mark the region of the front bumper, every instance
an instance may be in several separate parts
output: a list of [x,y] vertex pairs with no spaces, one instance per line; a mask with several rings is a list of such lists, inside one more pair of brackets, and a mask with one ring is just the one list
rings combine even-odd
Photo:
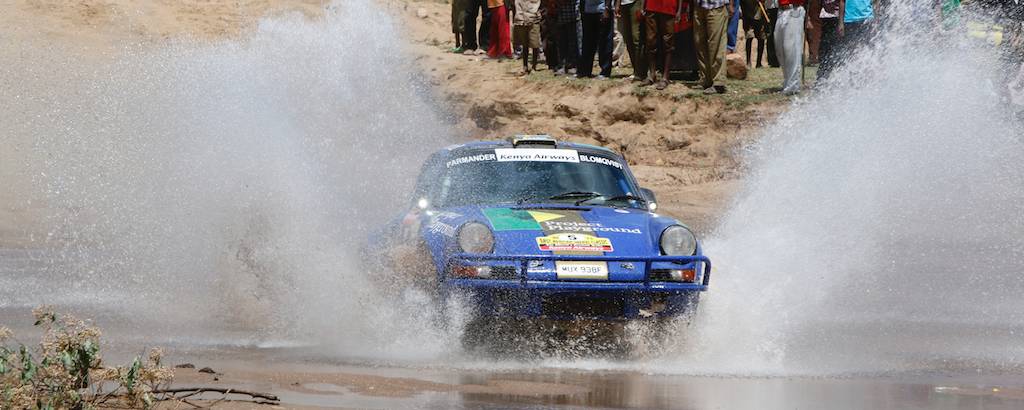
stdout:
[[[507,317],[542,317],[557,320],[585,319],[618,320],[654,316],[672,316],[684,313],[696,305],[700,292],[707,290],[711,268],[710,260],[702,255],[683,257],[657,256],[653,257],[543,255],[519,255],[455,254],[449,259],[454,264],[484,264],[497,261],[514,261],[519,270],[513,279],[473,279],[445,277],[442,288],[443,293],[460,293],[468,295],[479,314]],[[549,280],[530,280],[527,275],[529,262],[538,260],[631,262],[644,266],[644,280],[628,282]],[[701,273],[694,283],[650,281],[652,266],[673,262],[683,268],[698,269]]]

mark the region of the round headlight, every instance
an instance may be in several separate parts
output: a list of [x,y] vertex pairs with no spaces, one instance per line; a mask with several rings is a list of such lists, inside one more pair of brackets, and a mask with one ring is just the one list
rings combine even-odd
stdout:
[[488,227],[480,223],[474,222],[469,222],[462,226],[458,234],[458,243],[463,252],[470,253],[487,253],[492,252],[494,244],[494,238],[492,233]]
[[662,254],[670,256],[688,256],[696,254],[697,241],[693,233],[685,227],[680,225],[673,225],[665,229],[661,235],[660,244]]

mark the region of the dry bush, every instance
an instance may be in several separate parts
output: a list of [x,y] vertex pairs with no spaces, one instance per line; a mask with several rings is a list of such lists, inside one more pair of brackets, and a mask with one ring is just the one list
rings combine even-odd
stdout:
[[150,408],[154,402],[163,398],[154,396],[154,392],[169,385],[173,375],[170,369],[161,364],[162,351],[152,348],[147,358],[137,357],[127,366],[110,367],[104,366],[100,352],[100,329],[69,315],[57,315],[50,306],[34,309],[35,326],[43,328],[44,333],[38,346],[32,349],[22,344],[10,344],[12,333],[8,328],[0,327],[0,409],[84,409],[104,407]]

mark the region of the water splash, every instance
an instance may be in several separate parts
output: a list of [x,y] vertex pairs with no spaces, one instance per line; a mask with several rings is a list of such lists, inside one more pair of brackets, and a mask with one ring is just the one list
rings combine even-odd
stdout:
[[704,300],[691,355],[675,364],[690,371],[741,374],[824,374],[932,369],[1021,368],[1024,357],[1019,338],[1024,330],[1024,305],[1019,296],[1024,287],[1024,156],[1021,124],[1014,121],[998,90],[1007,69],[993,48],[963,38],[959,33],[930,31],[921,21],[917,2],[900,2],[884,12],[891,17],[874,41],[846,59],[845,64],[815,95],[795,102],[793,108],[769,128],[751,156],[754,171],[746,178],[744,190],[706,246],[718,263],[713,289]]
[[[204,43],[181,39],[158,45],[125,44],[110,58],[86,58],[74,49],[22,47],[0,73],[2,139],[27,149],[22,163],[24,192],[10,193],[46,203],[49,243],[59,251],[47,254],[43,274],[0,291],[0,307],[12,308],[43,303],[92,308],[102,323],[118,322],[130,336],[198,343],[264,344],[281,339],[311,340],[352,353],[408,349],[428,356],[441,350],[439,333],[426,318],[396,312],[395,303],[367,292],[372,280],[359,264],[356,252],[370,230],[398,211],[425,150],[446,144],[451,133],[432,93],[402,50],[403,40],[389,15],[367,0],[332,5],[323,20],[311,21],[300,15],[266,19],[244,40]],[[379,330],[382,319],[404,327],[398,335]]]

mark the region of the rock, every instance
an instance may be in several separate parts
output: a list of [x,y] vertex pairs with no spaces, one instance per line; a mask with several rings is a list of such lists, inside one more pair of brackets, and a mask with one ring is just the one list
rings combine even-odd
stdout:
[[419,8],[415,11],[418,18],[424,19],[428,17],[428,13],[426,9],[424,8]]
[[468,117],[474,121],[479,128],[487,130],[491,130],[496,129],[502,125],[501,118],[506,118],[513,119],[521,117],[527,113],[525,107],[520,103],[513,101],[495,101],[485,104],[478,103],[471,106],[468,111]]
[[638,124],[645,124],[651,113],[655,110],[654,107],[644,105],[638,102],[633,103],[628,103],[604,106],[601,110],[601,116],[610,124],[621,121],[632,122]]
[[726,56],[726,72],[727,78],[733,79],[744,80],[747,78],[748,70],[743,57],[737,53],[733,53]]
[[567,125],[562,127],[562,129],[567,135],[580,138],[590,138],[597,142],[600,145],[606,145],[609,141],[605,136],[595,130],[589,123],[582,122],[578,125]]
[[193,369],[196,367],[191,363],[186,363],[182,364],[179,364],[175,366],[175,368],[186,369]]
[[669,151],[673,150],[677,150],[686,148],[692,145],[693,141],[690,138],[673,136],[669,138],[662,138],[661,141],[664,145]]
[[205,367],[197,371],[200,373],[215,374],[217,373],[211,368],[209,367]]
[[571,118],[579,114],[579,111],[565,104],[558,103],[553,106],[553,111],[557,114],[563,117]]

